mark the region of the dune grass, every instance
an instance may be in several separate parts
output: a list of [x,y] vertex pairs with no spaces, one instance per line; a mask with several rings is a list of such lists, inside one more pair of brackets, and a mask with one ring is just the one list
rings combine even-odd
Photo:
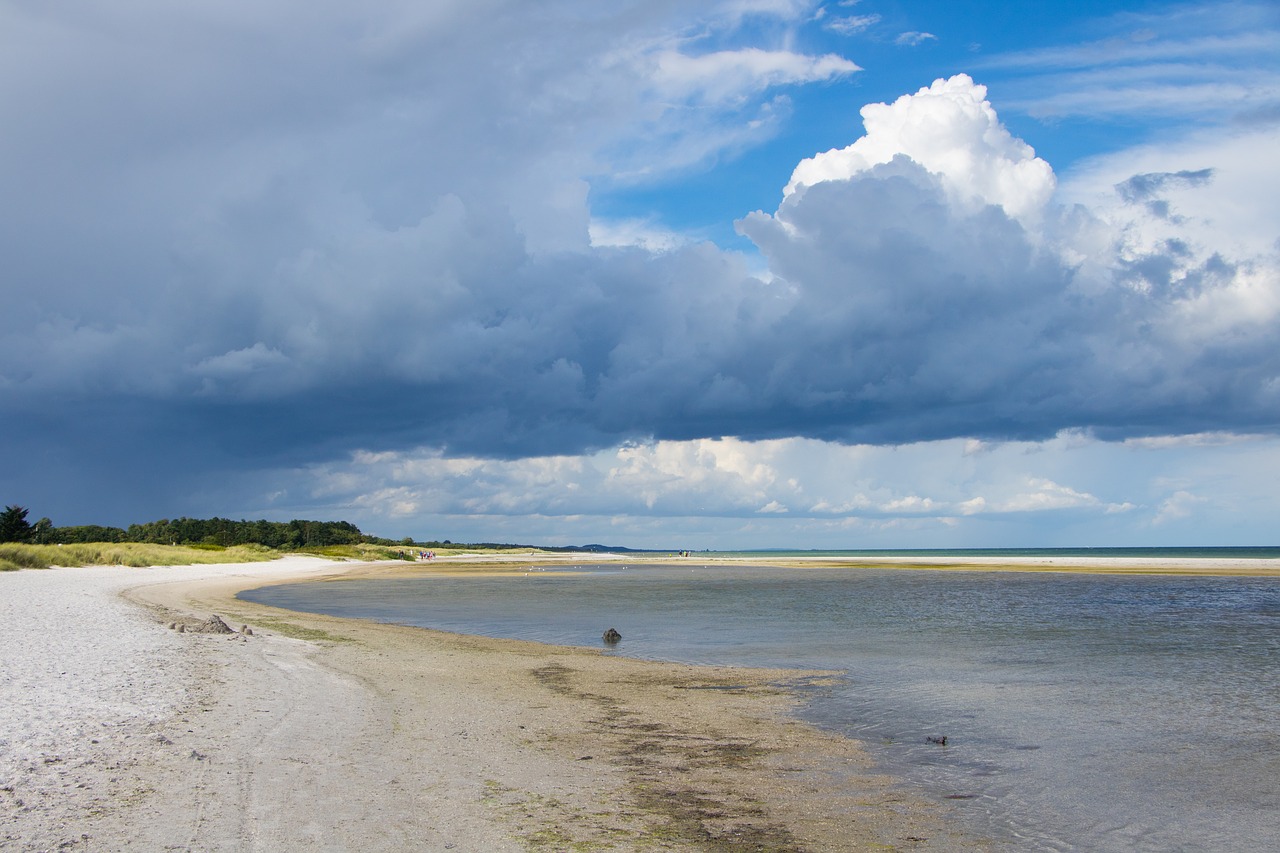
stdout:
[[[286,553],[262,545],[250,544],[225,547],[211,544],[169,545],[142,543],[71,543],[59,545],[40,545],[20,543],[0,543],[0,571],[57,566],[121,565],[134,567],[267,561],[281,557]],[[415,561],[423,546],[363,544],[307,547],[292,549],[288,552],[342,560],[369,562],[388,560]],[[529,548],[483,548],[457,546],[452,548],[430,548],[439,555],[466,553],[529,553]]]
[[407,546],[388,546],[363,544],[305,547],[297,549],[296,553],[300,553],[337,559],[347,559],[363,561],[397,560],[395,559],[413,560],[419,549]]
[[275,559],[283,555],[279,552],[259,545],[244,545],[225,548],[205,546],[176,546],[140,543],[81,543],[58,545],[39,545],[16,543],[2,543],[0,547],[0,571],[57,566],[118,565],[137,567],[165,565],[253,562]]
[[363,543],[352,545],[332,545],[297,549],[296,552],[338,559],[347,559],[363,561],[400,560],[416,561],[418,553],[429,550],[438,556],[449,556],[461,554],[505,555],[512,554],[526,555],[533,551],[539,553],[546,553],[541,549],[526,547],[503,546],[499,547],[488,546],[380,545]]

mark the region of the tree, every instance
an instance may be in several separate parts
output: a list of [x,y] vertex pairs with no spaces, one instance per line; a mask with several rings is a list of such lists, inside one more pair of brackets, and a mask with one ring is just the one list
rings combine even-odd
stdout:
[[30,541],[36,544],[48,544],[52,541],[54,529],[51,520],[47,517],[41,517],[32,528]]
[[31,526],[26,519],[29,509],[16,505],[9,505],[0,515],[0,542],[27,542],[31,536]]

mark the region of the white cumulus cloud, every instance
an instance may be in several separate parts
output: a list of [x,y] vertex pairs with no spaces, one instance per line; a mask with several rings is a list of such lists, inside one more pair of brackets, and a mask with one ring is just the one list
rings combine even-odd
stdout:
[[831,150],[800,162],[784,192],[789,195],[804,187],[827,181],[846,180],[903,156],[940,178],[949,195],[959,203],[998,205],[1016,219],[1039,213],[1052,195],[1055,184],[1052,168],[1024,142],[1012,136],[1000,122],[987,97],[987,89],[962,73],[899,98],[892,104],[869,104],[861,111],[867,134],[846,148]]

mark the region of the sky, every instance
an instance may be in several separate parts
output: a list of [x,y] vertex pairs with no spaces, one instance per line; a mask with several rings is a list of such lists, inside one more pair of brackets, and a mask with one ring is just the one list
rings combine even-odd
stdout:
[[1280,536],[1280,7],[1273,2],[914,2],[883,0],[548,0],[368,0],[0,2],[0,499],[60,525],[135,523],[176,516],[346,520],[379,537],[678,549],[1277,545]]

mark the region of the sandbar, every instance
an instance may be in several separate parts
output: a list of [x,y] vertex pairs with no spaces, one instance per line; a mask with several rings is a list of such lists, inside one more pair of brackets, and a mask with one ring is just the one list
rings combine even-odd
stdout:
[[531,568],[599,563],[634,564],[655,563],[696,566],[767,566],[797,568],[834,568],[939,571],[1055,573],[1209,577],[1220,576],[1280,578],[1280,558],[1207,557],[1025,556],[911,555],[878,555],[834,556],[830,555],[738,556],[694,552],[689,556],[653,553],[554,554],[533,552],[494,555],[481,553],[451,555],[424,562],[390,562],[363,570],[368,574],[391,577],[411,576],[425,573],[445,575],[507,575],[523,573]]

